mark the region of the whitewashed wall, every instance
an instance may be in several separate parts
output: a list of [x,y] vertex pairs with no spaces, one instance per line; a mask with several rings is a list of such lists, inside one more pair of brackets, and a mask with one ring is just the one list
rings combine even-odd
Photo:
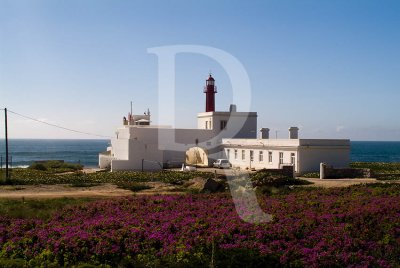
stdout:
[[[257,134],[257,112],[208,112],[204,113],[198,113],[198,129],[206,129],[207,124],[207,129],[211,129],[217,133],[222,132],[222,136],[226,138],[256,138]],[[226,121],[227,123],[226,128],[221,129],[221,121]]]
[[[260,148],[254,148],[230,147],[228,148],[224,148],[224,154],[225,158],[229,159],[230,163],[232,164],[233,168],[248,169],[252,168],[259,169],[267,168],[268,169],[276,169],[281,168],[282,164],[291,164],[291,154],[293,153],[295,158],[294,161],[295,169],[297,172],[297,159],[298,159],[296,150],[282,149],[272,149],[268,150]],[[283,153],[283,160],[281,165],[279,161],[280,160],[279,153]],[[253,151],[253,161],[251,161],[250,155],[250,151]],[[269,156],[269,152],[273,153],[272,154],[272,161],[270,161]],[[244,159],[242,159],[242,151],[244,151]],[[260,158],[260,152],[262,152],[262,161]],[[235,150],[237,150],[237,155],[235,158]],[[229,153],[229,158],[227,157]]]
[[[319,163],[324,162],[335,167],[348,167],[350,160],[350,141],[341,139],[251,139],[223,139],[224,154],[224,158],[228,158],[228,149],[229,151],[229,160],[233,166],[241,169],[252,168],[258,169],[267,168],[281,168],[282,164],[294,164],[296,173],[314,172],[319,170]],[[259,152],[263,151],[263,161],[259,161]],[[254,153],[253,161],[250,161],[250,153],[251,149]],[[279,154],[283,152],[283,160],[281,165]],[[272,152],[272,161],[269,161],[269,152]],[[242,151],[245,151],[245,159],[242,159]],[[235,159],[235,150],[237,150],[237,156]],[[292,160],[292,152],[294,155],[294,160]]]

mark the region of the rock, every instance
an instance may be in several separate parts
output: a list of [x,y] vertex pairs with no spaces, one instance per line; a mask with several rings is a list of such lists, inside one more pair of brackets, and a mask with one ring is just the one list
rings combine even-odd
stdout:
[[188,188],[199,190],[201,192],[209,192],[213,193],[216,192],[223,191],[225,187],[222,183],[216,181],[216,180],[209,178],[208,179],[200,177],[197,177],[190,180],[184,185]]

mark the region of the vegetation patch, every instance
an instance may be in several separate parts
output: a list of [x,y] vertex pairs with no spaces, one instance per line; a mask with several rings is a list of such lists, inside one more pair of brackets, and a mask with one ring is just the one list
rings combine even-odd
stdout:
[[375,162],[353,162],[349,164],[351,168],[368,168],[372,170],[373,172],[378,173],[400,173],[400,163],[394,162],[395,163]]
[[[0,264],[23,266],[64,267],[81,266],[90,267],[106,265],[113,267],[239,267],[248,266],[271,267],[347,267],[351,266],[386,267],[398,267],[400,263],[400,235],[399,224],[400,184],[377,184],[345,188],[321,189],[299,189],[286,195],[259,196],[258,202],[262,209],[273,216],[273,221],[254,224],[242,220],[237,213],[236,208],[246,209],[247,199],[233,201],[229,194],[170,195],[137,196],[102,200],[66,206],[46,201],[32,206],[52,213],[40,219],[31,211],[30,216],[15,220],[9,212],[0,214]],[[54,213],[51,206],[58,206],[58,211]],[[14,205],[1,203],[0,208]]]
[[268,172],[267,168],[266,170],[261,170],[254,173],[250,175],[251,180],[254,186],[267,186],[280,187],[292,185],[309,185],[314,183],[308,181],[296,178],[293,178],[282,175],[277,175],[273,173]]
[[[400,180],[400,163],[395,162],[395,163],[373,162],[353,162],[351,163],[350,164],[350,168],[370,169],[373,177],[379,180]],[[319,172],[315,172],[311,173],[306,173],[302,175],[302,177],[311,178],[319,178],[320,176]]]
[[[189,172],[169,171],[149,172],[127,171],[107,172],[85,173],[81,171],[77,171],[69,173],[60,174],[51,172],[32,169],[23,169],[20,168],[16,169],[12,169],[11,177],[7,184],[18,185],[59,184],[88,183],[110,183],[117,184],[129,182],[146,182],[157,181],[177,185],[181,185],[186,181],[196,177],[212,178],[215,174],[204,172]],[[0,171],[0,175],[4,178],[4,171]]]
[[312,172],[308,173],[304,173],[302,176],[302,177],[307,178],[320,178],[320,173],[318,172]]
[[129,190],[133,192],[136,192],[144,190],[154,188],[150,186],[143,183],[131,182],[121,182],[117,184],[118,188]]
[[370,162],[355,162],[350,164],[350,167],[355,168],[367,168],[371,169],[372,176],[377,179],[380,180],[400,180],[400,163],[392,163],[374,162],[368,163]]
[[[294,191],[296,186],[306,185],[310,185],[314,183],[308,181],[296,178],[289,177],[284,175],[278,175],[274,173],[269,172],[268,169],[262,169],[250,175],[251,181],[252,186],[256,189],[258,193],[269,196],[283,194],[287,194]],[[243,186],[247,188],[247,185]]]
[[0,199],[0,218],[2,217],[22,219],[47,219],[57,211],[71,205],[78,205],[95,200],[96,199],[90,198],[68,198],[46,199],[26,199],[22,198],[20,199]]
[[372,170],[373,176],[374,177],[379,180],[400,180],[400,163],[394,162],[395,163],[373,162],[354,162],[350,164],[351,169],[352,168],[368,168]]
[[28,168],[29,169],[41,171],[46,171],[49,173],[59,173],[75,171],[81,170],[83,169],[83,165],[76,163],[71,163],[60,161],[52,160],[48,160],[50,161],[33,162]]

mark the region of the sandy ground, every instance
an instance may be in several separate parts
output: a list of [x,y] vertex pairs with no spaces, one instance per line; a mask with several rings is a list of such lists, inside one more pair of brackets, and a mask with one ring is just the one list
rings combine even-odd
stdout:
[[315,183],[307,186],[320,187],[326,188],[339,187],[345,187],[353,185],[371,183],[383,183],[385,182],[381,181],[371,178],[361,178],[341,179],[328,179],[308,178],[300,178],[309,181]]
[[0,198],[50,198],[73,197],[105,197],[124,196],[128,196],[133,194],[131,191],[117,188],[117,186],[112,184],[104,184],[96,186],[90,187],[72,187],[68,185],[60,184],[55,185],[29,185],[7,186],[0,186]]
[[[178,190],[176,186],[159,182],[150,182],[145,183],[153,188],[140,191],[135,193],[131,191],[118,188],[116,185],[110,184],[103,184],[91,187],[72,187],[66,184],[60,185],[30,185],[8,186],[0,186],[0,198],[54,198],[71,197],[75,198],[82,197],[92,197],[101,198],[121,196],[130,196],[134,194],[178,194],[183,193]],[[315,183],[309,186],[329,188],[332,187],[346,187],[351,185],[360,184],[382,182],[375,179],[367,179],[363,178],[355,179],[324,179],[324,180],[313,178],[300,178]],[[239,174],[236,170],[228,169],[200,168],[199,171],[230,175]],[[84,172],[95,172],[98,170],[92,169],[88,169]],[[400,181],[395,182],[400,183]]]
[[24,198],[31,199],[54,198],[71,197],[69,198],[91,197],[102,198],[122,196],[142,195],[149,194],[181,194],[183,191],[177,191],[177,186],[160,182],[148,182],[146,183],[142,183],[152,187],[152,188],[143,190],[139,192],[133,192],[129,190],[121,189],[113,184],[105,184],[89,187],[72,187],[67,184],[45,185],[17,185],[13,186],[7,185],[0,186],[0,198]]

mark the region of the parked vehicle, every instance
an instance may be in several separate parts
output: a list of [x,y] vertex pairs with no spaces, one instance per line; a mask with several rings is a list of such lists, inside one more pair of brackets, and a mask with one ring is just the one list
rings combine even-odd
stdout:
[[218,159],[213,163],[213,167],[216,168],[230,168],[231,166],[230,162],[226,159]]

